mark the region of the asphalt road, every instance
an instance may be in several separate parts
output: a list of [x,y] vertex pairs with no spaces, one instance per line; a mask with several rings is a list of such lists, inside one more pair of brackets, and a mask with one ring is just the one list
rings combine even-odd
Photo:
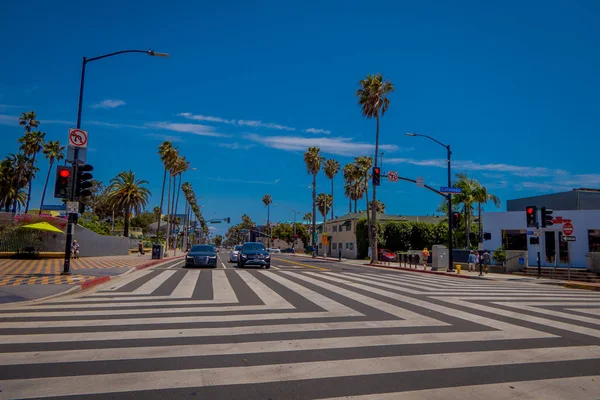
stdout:
[[217,269],[184,269],[182,263],[140,271],[115,280],[93,291],[36,304],[0,306],[0,398],[67,398],[170,399],[187,398],[210,399],[496,399],[600,399],[600,294],[551,286],[513,282],[482,281],[395,271],[282,255],[274,256],[271,269],[237,269],[227,259],[229,254],[221,253]]

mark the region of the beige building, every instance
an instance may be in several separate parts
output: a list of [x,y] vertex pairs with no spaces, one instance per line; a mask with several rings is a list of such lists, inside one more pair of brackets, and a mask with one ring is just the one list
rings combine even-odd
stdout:
[[[328,256],[338,257],[340,248],[342,249],[342,258],[357,259],[356,230],[357,221],[362,218],[366,218],[366,212],[360,213],[352,213],[327,221],[324,225],[319,225],[317,229],[318,233],[318,255],[325,255],[325,251]],[[382,214],[377,214],[378,221],[397,221],[420,222],[437,224],[443,217],[435,216],[409,216]],[[328,236],[328,244],[323,246],[323,235]]]

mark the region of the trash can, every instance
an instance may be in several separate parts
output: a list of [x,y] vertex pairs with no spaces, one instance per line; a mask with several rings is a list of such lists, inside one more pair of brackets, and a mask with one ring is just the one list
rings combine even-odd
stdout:
[[158,244],[153,244],[152,247],[152,259],[162,259],[163,257],[163,249],[162,245]]

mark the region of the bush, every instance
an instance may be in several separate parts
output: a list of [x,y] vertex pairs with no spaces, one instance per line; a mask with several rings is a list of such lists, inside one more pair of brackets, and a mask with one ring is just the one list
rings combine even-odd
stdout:
[[[358,257],[359,259],[364,258],[368,256],[368,251],[369,245],[367,225],[367,218],[362,218],[357,222],[356,229],[356,238]],[[386,246],[385,231],[385,227],[378,220],[376,230],[377,233],[378,247],[381,248]]]

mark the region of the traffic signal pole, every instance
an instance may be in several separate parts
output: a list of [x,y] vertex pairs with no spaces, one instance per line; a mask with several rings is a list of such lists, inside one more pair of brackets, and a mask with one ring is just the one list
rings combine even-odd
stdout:
[[[448,245],[449,253],[449,262],[448,271],[453,271],[453,240],[452,217],[452,196],[449,192],[447,195],[448,205],[448,237],[449,241]],[[451,152],[450,145],[447,145],[447,161],[448,187],[452,187],[451,176]]]

